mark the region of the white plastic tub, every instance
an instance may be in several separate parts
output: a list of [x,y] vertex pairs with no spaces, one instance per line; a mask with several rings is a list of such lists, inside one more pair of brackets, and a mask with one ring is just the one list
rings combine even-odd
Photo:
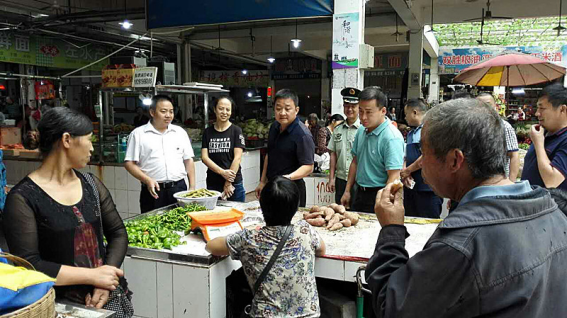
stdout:
[[210,197],[196,198],[189,198],[181,197],[185,194],[192,191],[183,191],[175,193],[174,196],[177,200],[180,205],[184,206],[188,205],[192,203],[196,203],[200,204],[204,206],[209,210],[213,210],[216,206],[218,199],[221,195],[221,193],[217,191],[211,190],[208,190],[216,194],[215,195],[215,196]]

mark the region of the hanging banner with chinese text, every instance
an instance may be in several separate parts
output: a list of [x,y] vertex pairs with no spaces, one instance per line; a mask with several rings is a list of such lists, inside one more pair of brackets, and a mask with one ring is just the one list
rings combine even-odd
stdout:
[[246,75],[240,70],[233,70],[231,71],[203,71],[200,80],[202,82],[213,84],[220,84],[226,87],[268,87],[270,79],[268,70],[249,70]]
[[337,14],[333,15],[333,38],[332,51],[333,55],[332,64],[332,69],[357,68],[358,66],[359,50],[359,41],[358,37],[359,31],[359,12],[355,13],[351,13]]
[[[11,32],[0,32],[0,61],[3,62],[69,69],[76,69],[87,65],[107,55],[109,52],[107,48],[98,44],[88,43],[73,43],[54,38],[43,36],[27,35]],[[100,70],[109,63],[108,59],[105,59],[100,62],[88,68],[88,70]]]
[[567,60],[565,57],[567,53],[567,44],[553,49],[537,46],[491,47],[457,48],[441,47],[439,50],[439,56],[438,60],[439,66],[439,74],[455,74],[472,65],[484,60],[509,51],[525,53],[547,61],[562,65],[567,67]]

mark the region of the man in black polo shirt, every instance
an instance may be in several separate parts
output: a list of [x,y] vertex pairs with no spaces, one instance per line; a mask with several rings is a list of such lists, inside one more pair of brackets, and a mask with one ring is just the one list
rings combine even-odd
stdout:
[[295,182],[300,191],[300,207],[306,206],[306,190],[303,178],[308,176],[313,171],[315,147],[311,134],[308,129],[297,117],[299,111],[297,94],[293,91],[288,89],[282,89],[275,94],[275,114],[276,122],[272,124],[269,134],[268,141],[268,147],[261,178],[260,183],[256,189],[256,194],[258,199],[263,188],[267,182],[277,176],[283,176]]
[[[567,175],[567,89],[560,84],[553,84],[544,89],[541,96],[538,101],[536,115],[539,121],[539,125],[533,125],[530,132],[530,136],[532,143],[524,160],[524,165],[522,173],[522,180],[528,180],[531,185],[537,185],[547,188],[559,188],[563,190],[567,190],[567,183],[565,179]],[[544,128],[547,133],[544,133]]]

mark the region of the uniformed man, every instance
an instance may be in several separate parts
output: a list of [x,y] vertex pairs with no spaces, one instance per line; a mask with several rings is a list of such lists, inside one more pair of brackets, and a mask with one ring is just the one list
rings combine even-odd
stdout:
[[[347,183],[349,168],[353,158],[351,151],[357,130],[360,126],[358,102],[358,97],[361,91],[351,87],[347,87],[342,90],[344,113],[347,119],[341,124],[335,128],[328,145],[330,152],[330,168],[329,181],[327,187],[327,191],[331,192],[335,192],[335,202],[339,204]],[[351,197],[355,197],[356,191],[355,186],[351,191]]]

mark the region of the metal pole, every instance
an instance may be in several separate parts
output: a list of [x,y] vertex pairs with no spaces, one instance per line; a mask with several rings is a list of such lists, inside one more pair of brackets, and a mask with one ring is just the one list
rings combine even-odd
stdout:
[[23,135],[25,139],[25,137],[27,133],[26,128],[26,121],[27,123],[26,116],[26,111],[25,106],[27,99],[27,91],[25,88],[25,84],[24,86],[25,79],[21,78],[20,81],[20,99],[22,111],[23,125]]
[[108,117],[108,113],[104,110],[103,97],[103,93],[100,89],[98,92],[98,102],[100,106],[100,109],[101,113],[99,119],[99,135],[98,133],[99,139],[99,162],[103,162],[103,134],[105,118],[107,119]]
[[205,128],[208,128],[209,117],[208,110],[208,93],[204,93],[203,95],[204,99],[204,114]]

